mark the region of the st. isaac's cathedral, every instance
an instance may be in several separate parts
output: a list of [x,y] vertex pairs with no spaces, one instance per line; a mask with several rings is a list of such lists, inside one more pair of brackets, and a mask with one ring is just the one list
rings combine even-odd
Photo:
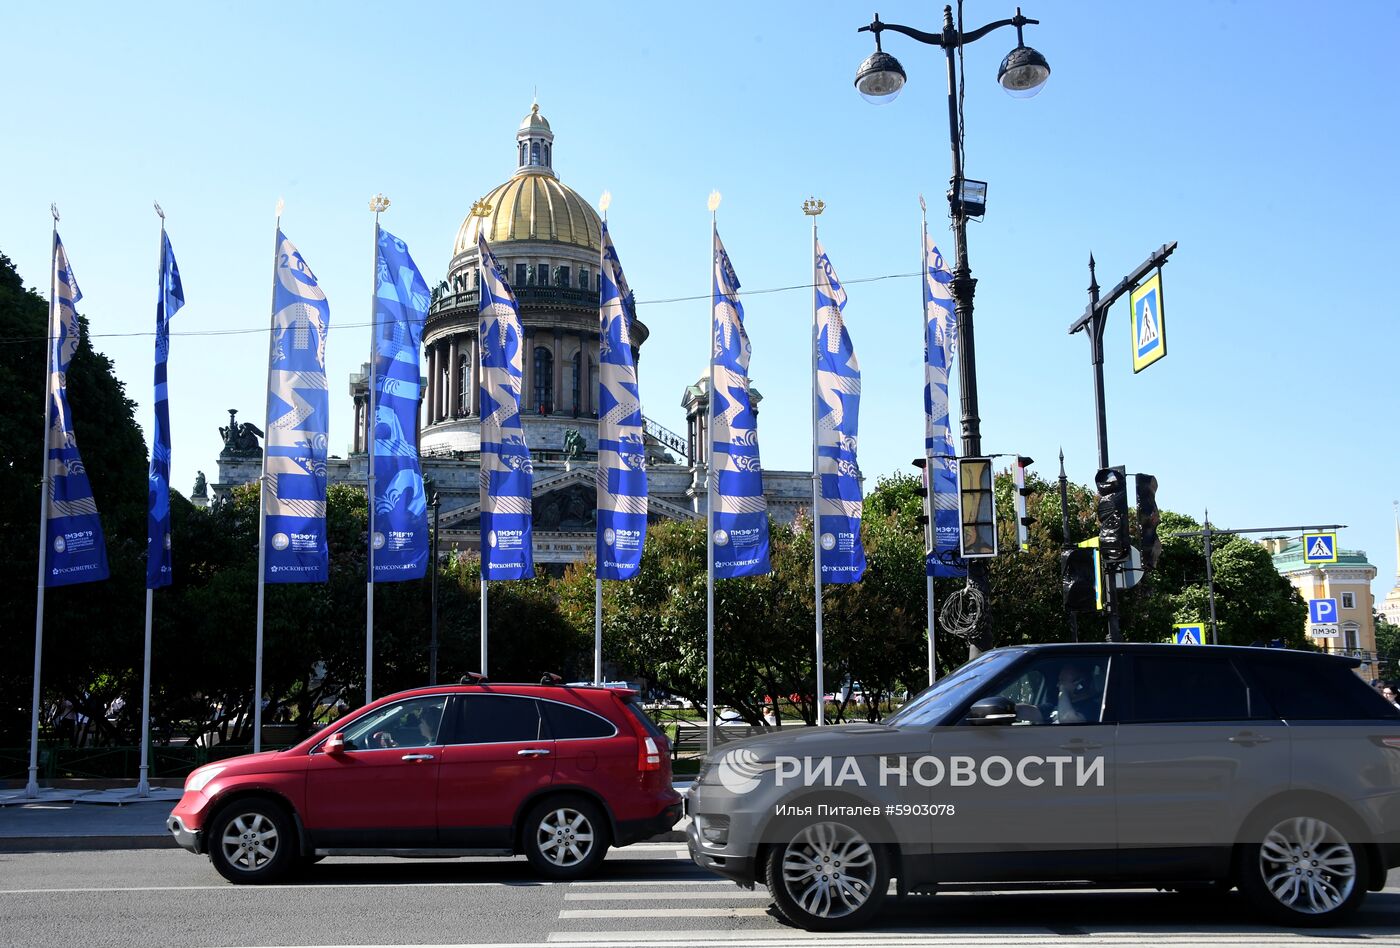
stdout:
[[[524,337],[521,419],[535,469],[532,499],[536,572],[560,574],[566,565],[593,554],[595,529],[599,307],[600,215],[578,193],[560,181],[553,167],[554,134],[535,104],[516,132],[515,173],[475,203],[459,228],[445,279],[435,287],[423,335],[423,403],[418,434],[423,475],[440,497],[441,550],[479,550],[478,233],[483,230],[519,301]],[[705,512],[708,391],[708,371],[680,394],[688,425],[684,437],[646,418],[650,521],[697,518]],[[349,394],[355,405],[355,432],[349,457],[328,460],[329,483],[366,484],[367,365],[349,378]],[[213,491],[216,501],[236,486],[258,479],[262,450],[232,418]],[[764,471],[763,478],[769,513],[776,522],[789,523],[811,504],[811,473]],[[639,319],[630,330],[644,405],[659,396],[654,380],[675,378],[674,368],[651,374],[642,353],[649,331]],[[753,388],[754,410],[762,396]]]

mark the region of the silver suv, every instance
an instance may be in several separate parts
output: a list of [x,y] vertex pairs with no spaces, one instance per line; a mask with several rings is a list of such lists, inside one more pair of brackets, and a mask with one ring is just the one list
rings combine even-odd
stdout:
[[1240,889],[1263,914],[1284,925],[1325,925],[1349,915],[1400,861],[1400,713],[1355,675],[1356,659],[1260,648],[1109,644],[1023,646],[990,651],[928,688],[883,723],[783,730],[718,748],[706,761],[688,798],[690,853],[697,864],[746,886],[764,883],[781,915],[809,931],[856,928],[877,913],[894,879],[897,893],[934,891],[943,882],[1060,881],[1123,887]]

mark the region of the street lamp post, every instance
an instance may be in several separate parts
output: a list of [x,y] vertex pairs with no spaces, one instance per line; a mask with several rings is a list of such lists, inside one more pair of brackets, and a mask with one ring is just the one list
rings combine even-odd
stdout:
[[431,578],[430,587],[431,591],[429,663],[429,685],[438,684],[438,655],[439,645],[438,622],[438,592],[440,516],[440,495],[434,486],[431,495],[431,505],[433,512],[433,521],[430,557]]
[[[1029,97],[1039,92],[1051,72],[1043,55],[1023,44],[1022,28],[1039,22],[1022,16],[1018,6],[1015,17],[996,21],[965,32],[955,26],[951,6],[945,6],[941,33],[931,33],[875,19],[857,32],[873,32],[878,49],[859,68],[854,86],[866,100],[879,104],[894,100],[907,78],[897,59],[882,50],[881,33],[887,29],[944,49],[947,65],[948,109],[952,172],[948,194],[953,225],[956,261],[951,284],[957,329],[961,417],[961,455],[968,457],[982,454],[977,390],[973,303],[976,281],[970,273],[965,227],[969,217],[980,217],[985,211],[986,182],[970,181],[963,176],[963,147],[957,57],[962,47],[1004,26],[1015,26],[1019,45],[1004,58],[998,73],[998,81],[1012,96]],[[975,632],[969,638],[970,658],[991,647],[988,601],[987,561],[975,558],[968,563],[969,584],[979,592],[982,605]]]

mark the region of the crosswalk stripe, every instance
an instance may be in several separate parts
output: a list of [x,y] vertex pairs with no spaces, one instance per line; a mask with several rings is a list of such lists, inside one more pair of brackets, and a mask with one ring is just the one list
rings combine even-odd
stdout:
[[627,891],[611,892],[613,891],[567,892],[564,897],[565,901],[677,901],[693,899],[708,900],[735,899],[761,899],[766,900],[771,898],[766,890],[749,891],[736,888],[732,890],[674,891],[647,891],[641,892]]
[[[666,917],[759,917],[767,914],[767,908],[757,908],[718,907],[712,908],[668,907],[665,911]],[[650,908],[640,909],[584,909],[562,910],[559,914],[560,919],[591,919],[656,918],[658,910]]]

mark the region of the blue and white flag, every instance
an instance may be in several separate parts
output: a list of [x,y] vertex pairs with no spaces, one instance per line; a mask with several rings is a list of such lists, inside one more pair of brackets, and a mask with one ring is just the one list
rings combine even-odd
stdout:
[[374,477],[374,534],[371,540],[372,582],[416,579],[425,575],[429,554],[427,507],[416,442],[416,421],[419,410],[420,376],[419,359],[421,332],[428,313],[429,291],[405,244],[391,233],[378,228],[374,322],[375,365],[373,473]]
[[648,509],[648,492],[642,411],[631,339],[633,316],[630,305],[630,293],[607,224],[603,223],[599,276],[600,320],[596,565],[595,574],[598,579],[625,580],[634,577],[639,569],[645,538]]
[[770,570],[768,519],[762,481],[755,413],[750,402],[748,371],[752,348],[743,325],[743,310],[738,293],[740,283],[716,230],[713,235],[712,346],[711,375],[714,385],[710,403],[711,435],[710,476],[715,479],[710,495],[713,502],[708,522],[713,542],[715,578],[730,578],[767,574]]
[[842,314],[848,298],[820,242],[816,247],[816,366],[818,397],[817,443],[820,498],[817,526],[821,552],[821,578],[824,583],[854,583],[863,577],[866,561],[860,530],[863,503],[861,477],[857,459],[858,422],[862,374]]
[[482,233],[478,238],[481,273],[479,313],[481,426],[480,515],[481,575],[484,580],[514,580],[534,577],[532,515],[533,468],[520,417],[520,395],[523,377],[523,335],[517,301]]
[[926,570],[929,576],[961,577],[966,575],[966,565],[959,555],[960,528],[957,487],[956,454],[950,424],[948,386],[950,368],[956,347],[956,319],[951,286],[952,277],[940,252],[924,229],[924,276],[926,454],[930,465],[930,494],[933,517],[934,551],[927,555]]
[[48,467],[46,587],[59,586],[107,579],[109,574],[103,531],[88,478],[77,447],[66,391],[66,374],[80,343],[80,328],[75,306],[82,297],[60,239],[55,231],[53,253],[53,294],[49,326],[48,379],[49,423],[45,445]]
[[169,351],[169,321],[184,304],[183,290],[178,268],[168,236],[162,228],[162,242],[160,264],[160,285],[156,315],[154,382],[154,434],[148,478],[148,531],[146,587],[152,589],[170,585],[172,578],[171,529],[169,493],[171,450],[167,380],[167,362]]
[[325,351],[330,308],[315,276],[296,248],[279,230],[273,298],[273,336],[268,379],[267,423],[265,468],[267,476],[262,493],[265,519],[266,566],[265,581],[271,583],[324,582],[328,576],[328,553],[325,518],[326,510],[328,423],[328,393],[325,366]]

